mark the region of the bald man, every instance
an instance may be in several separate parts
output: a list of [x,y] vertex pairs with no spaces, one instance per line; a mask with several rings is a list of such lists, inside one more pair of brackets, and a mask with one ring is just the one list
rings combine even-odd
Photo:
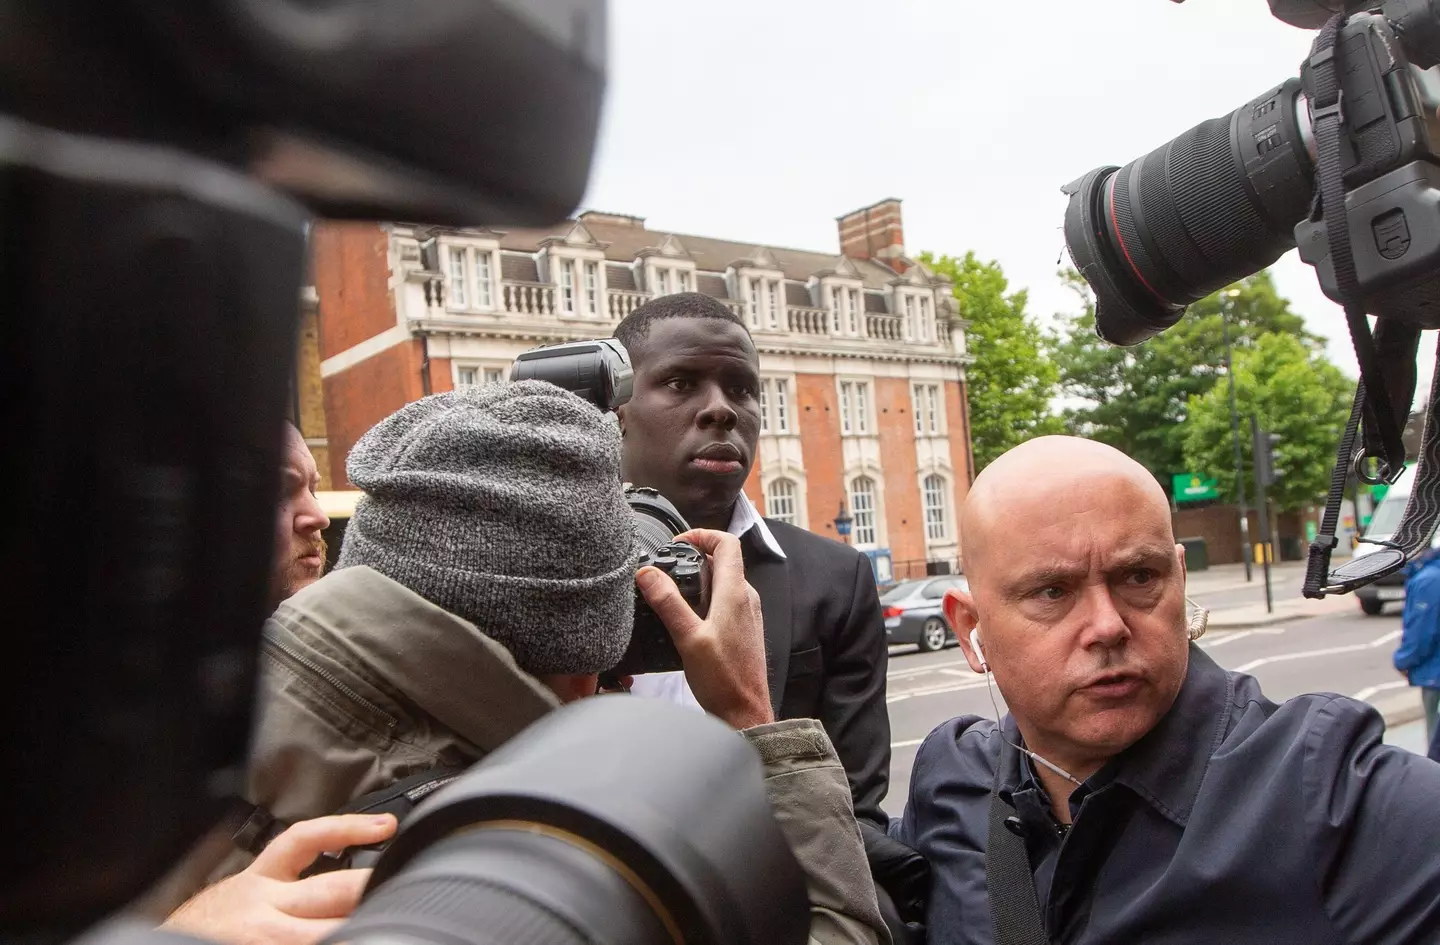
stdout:
[[933,868],[927,927],[931,943],[1051,942],[1056,943],[1419,943],[1440,939],[1440,764],[1382,743],[1383,722],[1371,706],[1336,695],[1305,695],[1278,705],[1265,697],[1252,677],[1224,671],[1188,639],[1183,552],[1174,540],[1168,503],[1153,475],[1111,447],[1067,436],[1028,441],[995,461],[977,478],[961,516],[968,592],[949,591],[943,605],[973,671],[988,674],[1010,711],[998,722],[972,716],[953,719],[931,733],[917,754],[905,816],[891,823],[891,835],[924,853]]

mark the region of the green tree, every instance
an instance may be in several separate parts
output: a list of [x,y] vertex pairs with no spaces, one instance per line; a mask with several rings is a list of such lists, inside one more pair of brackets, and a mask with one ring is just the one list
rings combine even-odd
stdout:
[[966,332],[967,347],[974,360],[967,371],[972,446],[977,472],[1014,445],[1037,436],[1063,432],[1063,425],[1050,409],[1059,373],[1046,356],[1044,338],[1039,328],[1025,313],[1026,292],[1009,292],[1007,281],[998,263],[979,261],[972,251],[961,258],[923,253],[920,260],[932,271],[952,281],[961,316],[969,322]]
[[1236,355],[1255,346],[1259,338],[1270,333],[1289,335],[1306,351],[1319,353],[1325,339],[1306,331],[1302,318],[1290,310],[1288,301],[1279,296],[1268,272],[1261,272],[1194,303],[1177,325],[1135,347],[1114,348],[1096,335],[1093,298],[1080,276],[1071,269],[1061,276],[1081,297],[1083,312],[1063,319],[1060,330],[1050,337],[1050,356],[1059,371],[1059,390],[1074,403],[1063,412],[1068,431],[1113,445],[1146,466],[1169,490],[1171,475],[1185,471],[1185,424],[1191,398],[1209,393],[1224,376],[1225,354],[1222,315],[1229,321],[1231,339]]
[[[1279,435],[1277,469],[1283,474],[1268,491],[1279,510],[1294,509],[1323,497],[1328,488],[1334,456],[1350,410],[1355,384],[1318,352],[1292,335],[1271,333],[1260,336],[1254,345],[1235,353],[1236,402],[1240,416],[1243,469],[1248,491],[1253,480],[1249,416],[1256,415],[1262,428]],[[1189,469],[1215,477],[1220,494],[1235,498],[1235,471],[1227,384],[1219,384],[1203,395],[1192,397],[1183,433],[1185,463]]]

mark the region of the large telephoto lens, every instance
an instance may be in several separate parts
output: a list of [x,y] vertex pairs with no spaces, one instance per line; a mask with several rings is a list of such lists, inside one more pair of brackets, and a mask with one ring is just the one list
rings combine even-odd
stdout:
[[1203,122],[1120,169],[1102,166],[1064,189],[1071,196],[1065,219],[1065,236],[1072,260],[1095,292],[1097,332],[1106,340],[1119,345],[1135,345],[1177,323],[1188,304],[1269,265],[1295,244],[1293,228],[1307,214],[1312,192],[1309,121],[1298,79],[1291,79],[1225,116]]
[[624,696],[597,696],[551,713],[426,800],[401,825],[399,833],[377,862],[364,898],[349,921],[326,940],[329,945],[801,945],[807,939],[809,909],[805,878],[768,804],[759,757],[749,743],[717,720],[681,707]]

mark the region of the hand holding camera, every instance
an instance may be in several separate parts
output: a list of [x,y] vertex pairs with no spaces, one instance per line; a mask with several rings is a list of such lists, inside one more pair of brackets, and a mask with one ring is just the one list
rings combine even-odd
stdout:
[[758,594],[745,580],[739,539],[719,531],[695,529],[677,537],[711,557],[711,580],[709,610],[703,619],[691,608],[673,580],[658,568],[642,568],[636,582],[650,607],[667,627],[684,664],[685,676],[700,706],[738,730],[775,721],[770,699],[764,641],[764,625]]

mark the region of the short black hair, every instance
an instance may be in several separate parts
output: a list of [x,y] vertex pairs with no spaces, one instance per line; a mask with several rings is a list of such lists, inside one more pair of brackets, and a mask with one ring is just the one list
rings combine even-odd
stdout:
[[640,305],[621,321],[613,334],[631,354],[633,360],[635,347],[647,337],[653,322],[671,318],[710,319],[729,322],[738,326],[749,336],[749,330],[743,319],[724,304],[710,296],[696,292],[684,292],[662,296]]

